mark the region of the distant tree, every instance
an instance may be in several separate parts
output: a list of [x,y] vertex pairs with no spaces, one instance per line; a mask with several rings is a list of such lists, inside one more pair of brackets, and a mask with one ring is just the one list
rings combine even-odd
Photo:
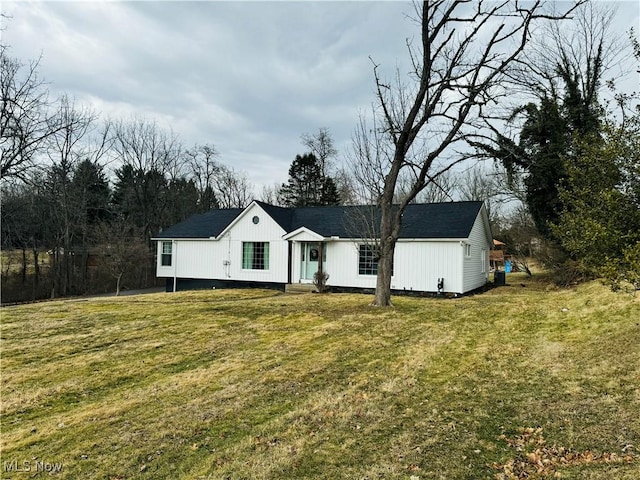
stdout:
[[[455,175],[450,171],[444,171],[431,179],[423,190],[418,194],[414,200],[415,203],[440,203],[453,201],[458,183]],[[400,199],[405,197],[406,193],[406,187],[402,187],[399,191],[398,198]]]
[[26,284],[28,267],[27,252],[40,240],[32,229],[34,222],[32,206],[35,202],[35,188],[27,183],[3,183],[1,193],[2,203],[0,227],[0,236],[3,251],[20,250],[22,254],[21,277],[22,284]]
[[190,216],[196,213],[202,212],[200,201],[202,199],[201,194],[198,190],[193,179],[178,178],[173,180],[169,181],[167,188],[168,205],[166,215],[166,220],[169,225],[181,222]]
[[253,199],[253,186],[244,172],[237,171],[230,167],[222,165],[216,177],[216,187],[214,191],[219,203],[220,208],[245,208]]
[[481,201],[485,203],[490,221],[491,225],[496,225],[500,211],[502,190],[499,182],[499,178],[489,166],[479,163],[464,171],[459,174],[455,190],[457,198],[462,201]]
[[75,268],[73,272],[75,277],[74,281],[79,291],[87,291],[92,287],[89,283],[89,258],[92,252],[94,231],[100,223],[105,222],[111,217],[109,211],[111,192],[109,183],[101,165],[93,161],[86,159],[76,165],[72,173],[72,179],[69,187],[70,195],[73,200],[73,216],[75,224],[73,228],[73,249]]
[[357,180],[349,169],[348,165],[343,165],[335,171],[333,178],[336,185],[338,197],[341,205],[359,205],[366,202],[362,200],[362,196],[361,193],[362,189]]
[[287,183],[282,185],[279,192],[280,203],[288,207],[312,206],[320,204],[320,200],[322,185],[322,179],[320,167],[314,154],[296,155],[296,157],[289,169],[289,179]]
[[109,218],[109,202],[111,195],[111,191],[107,177],[103,166],[91,160],[85,159],[76,165],[73,174],[71,189],[78,207],[78,214],[80,225],[83,230],[82,236],[88,236],[92,226],[105,221]]
[[216,180],[221,171],[222,167],[218,161],[219,153],[213,144],[206,145],[196,145],[191,149],[185,151],[186,162],[190,172],[188,177],[194,180],[198,193],[198,212],[205,212],[215,208],[219,208],[219,203],[215,193],[216,187]]
[[337,185],[332,177],[324,177],[321,188],[320,205],[338,205],[341,203]]
[[280,206],[280,199],[278,195],[279,190],[281,185],[277,183],[270,185],[263,185],[259,198],[263,202],[273,205]]
[[335,147],[333,139],[329,131],[326,127],[321,127],[317,133],[312,134],[306,133],[301,136],[301,143],[307,150],[315,156],[322,176],[326,178],[333,174],[333,168],[332,161],[336,158],[338,151]]
[[101,224],[95,231],[95,243],[100,246],[100,264],[116,281],[115,290],[116,296],[120,294],[123,280],[127,275],[137,270],[148,263],[149,251],[143,230],[138,229],[129,222],[122,219],[115,219],[108,223]]
[[531,267],[531,259],[537,258],[539,246],[538,243],[540,240],[538,232],[527,208],[525,204],[520,204],[510,211],[502,221],[498,222],[499,227],[494,230],[494,237],[500,240],[506,244],[506,250],[511,256],[518,270],[523,271],[530,275],[532,274]]
[[86,287],[84,275],[85,268],[77,263],[86,258],[86,211],[83,204],[83,187],[79,184],[84,180],[77,168],[83,158],[91,155],[90,137],[96,123],[97,117],[95,113],[86,107],[80,106],[66,96],[62,96],[55,114],[54,121],[62,127],[48,137],[45,151],[49,161],[45,169],[47,173],[44,184],[49,200],[49,224],[52,232],[48,246],[53,252],[54,296],[66,295],[70,293],[82,293]]
[[133,225],[144,231],[147,239],[149,239],[162,228],[169,227],[172,223],[168,216],[169,198],[169,182],[163,173],[156,169],[144,171],[135,169],[132,165],[126,164],[115,171],[116,179],[113,191],[112,208],[116,216],[127,220]]
[[167,211],[169,206],[170,196],[168,192],[170,180],[179,178],[185,174],[185,160],[180,142],[176,135],[161,130],[156,123],[140,119],[117,122],[114,127],[114,148],[116,156],[122,165],[116,172],[117,179],[114,188],[114,205],[118,213],[131,221],[145,232],[145,236],[148,240],[161,229],[171,224]]
[[344,176],[344,172],[337,170],[335,166],[335,162],[339,153],[336,147],[333,139],[327,127],[320,127],[316,133],[312,134],[306,133],[301,136],[301,142],[308,152],[314,155],[317,161],[323,181],[320,205],[333,205],[343,203],[343,199],[349,195],[349,180]]
[[281,204],[290,207],[297,207],[327,205],[334,205],[339,204],[338,192],[335,183],[331,177],[324,177],[318,160],[313,153],[308,153],[303,155],[297,155],[289,170],[289,179],[287,183],[282,185],[278,193]]
[[[44,180],[38,170],[33,170],[27,178],[28,182],[5,182],[2,186],[1,194],[2,202],[0,228],[0,235],[3,251],[19,250],[21,260],[20,279],[21,291],[17,300],[37,299],[50,293],[48,282],[49,278],[41,272],[40,265],[41,254],[46,250],[52,235],[52,229],[50,211],[50,204],[51,200],[44,187]],[[7,292],[2,292],[3,299],[7,298]]]

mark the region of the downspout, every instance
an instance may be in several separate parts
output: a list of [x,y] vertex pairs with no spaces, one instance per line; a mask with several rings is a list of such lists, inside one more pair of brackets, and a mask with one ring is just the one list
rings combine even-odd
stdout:
[[177,242],[176,240],[172,240],[172,246],[174,265],[173,287],[173,292],[177,292]]
[[228,248],[226,264],[226,271],[225,273],[227,278],[231,278],[231,270],[230,272],[231,265],[231,236],[229,231],[226,235],[228,239]]
[[468,239],[461,242],[462,248],[462,266],[459,279],[459,288],[457,293],[464,294],[466,273],[466,261],[467,263],[466,247]]
[[292,259],[293,245],[291,240],[289,240],[288,243],[288,260],[287,265],[288,263],[287,280],[287,284],[291,284],[292,280],[292,273],[293,263]]

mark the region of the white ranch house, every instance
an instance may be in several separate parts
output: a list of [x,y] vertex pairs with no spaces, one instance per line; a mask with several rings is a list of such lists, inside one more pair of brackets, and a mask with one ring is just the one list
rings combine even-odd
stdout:
[[[336,206],[324,207],[282,208],[255,201],[243,209],[217,209],[190,218],[167,229],[154,238],[157,242],[157,276],[166,278],[167,291],[195,288],[247,287],[264,287],[284,289],[290,284],[310,284],[322,258],[322,270],[330,275],[326,284],[333,289],[375,289],[377,262],[372,250],[372,243],[361,220],[377,213],[370,207]],[[395,249],[392,283],[392,291],[437,292],[463,294],[482,287],[488,282],[489,256],[492,240],[487,213],[483,202],[450,202],[431,204],[411,204],[405,210],[400,238]]]

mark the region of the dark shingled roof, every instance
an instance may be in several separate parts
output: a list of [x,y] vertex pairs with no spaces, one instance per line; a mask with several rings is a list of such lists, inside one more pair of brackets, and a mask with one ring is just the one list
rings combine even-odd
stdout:
[[168,228],[154,237],[159,239],[170,238],[202,238],[217,237],[244,209],[235,208],[237,209],[215,209],[205,213],[192,216],[182,222]]
[[[313,207],[283,208],[256,201],[256,203],[282,227],[285,232],[289,233],[303,227],[325,237],[358,238],[376,236],[379,225],[379,211],[375,207],[363,206],[335,206]],[[400,234],[400,238],[467,238],[483,203],[479,202],[450,202],[429,204],[412,204],[407,206],[403,215],[403,222]],[[221,209],[194,216],[160,233],[156,238],[202,238],[217,237],[244,209]]]

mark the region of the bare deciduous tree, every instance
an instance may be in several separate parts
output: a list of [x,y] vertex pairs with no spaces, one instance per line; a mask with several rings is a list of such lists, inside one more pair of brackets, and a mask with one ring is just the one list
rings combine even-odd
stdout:
[[360,119],[352,136],[352,144],[347,156],[348,167],[351,175],[355,180],[354,190],[361,204],[377,204],[382,197],[386,172],[389,166],[391,154],[388,142],[385,141],[382,129],[378,127],[378,119],[374,113],[370,125],[365,115],[361,114]]
[[351,173],[348,168],[342,167],[337,169],[334,176],[334,180],[336,185],[338,196],[342,205],[355,205],[362,204],[363,202],[360,197],[357,179]]
[[39,59],[25,66],[18,60],[8,56],[6,46],[0,45],[0,178],[16,177],[23,180],[27,178],[29,170],[34,166],[37,154],[44,148],[45,141],[60,129],[60,125],[55,121],[56,117],[50,113],[50,103],[45,83],[37,74]]
[[182,154],[182,146],[177,136],[171,132],[167,133],[154,122],[150,122],[143,119],[135,119],[130,121],[119,121],[114,126],[114,142],[113,146],[116,156],[122,166],[116,173],[120,180],[116,183],[116,200],[120,205],[122,214],[135,218],[135,223],[144,230],[149,240],[160,228],[167,225],[162,225],[170,197],[167,193],[169,180],[176,180],[185,174],[185,158]]
[[101,248],[100,264],[116,281],[115,291],[116,297],[120,294],[123,278],[128,274],[142,267],[148,263],[150,254],[144,237],[144,233],[139,231],[127,221],[121,219],[99,225],[95,230],[96,242]]
[[[538,35],[533,38],[523,57],[519,59],[510,73],[510,89],[534,99],[551,98],[558,99],[565,95],[564,78],[568,77],[575,78],[587,104],[597,100],[606,74],[620,68],[631,55],[622,32],[614,32],[613,22],[617,8],[611,4],[592,2],[584,2],[575,9],[571,26],[556,22],[549,22],[543,25]],[[625,74],[617,70],[613,76],[618,77]]]
[[[384,81],[379,64],[374,64],[377,123],[374,127],[374,142],[359,142],[367,148],[372,145],[383,164],[380,181],[380,247],[376,288],[373,304],[379,306],[391,305],[391,280],[393,256],[406,206],[438,175],[452,168],[455,163],[456,147],[473,135],[477,126],[473,123],[487,114],[489,106],[505,94],[503,89],[506,73],[519,57],[530,38],[533,25],[539,20],[557,20],[566,17],[573,7],[562,13],[546,12],[541,1],[523,2],[515,0],[499,2],[425,1],[416,6],[417,22],[420,27],[420,42],[407,41],[411,68],[407,82],[398,72],[392,82]],[[397,182],[406,171],[412,181],[402,200],[396,204]],[[360,128],[366,138],[371,137],[368,128]]]
[[54,295],[66,295],[74,282],[70,264],[76,242],[75,235],[80,221],[80,197],[73,191],[72,182],[75,168],[80,161],[90,155],[89,146],[89,135],[93,129],[97,116],[89,109],[76,106],[72,100],[65,96],[60,99],[53,121],[60,127],[48,137],[46,152],[51,163],[47,182],[53,207],[49,213],[53,232],[52,247],[55,252],[53,268],[54,272]]
[[269,204],[278,206],[282,206],[279,197],[278,192],[281,186],[280,184],[276,183],[270,185],[263,185],[261,190],[259,199],[263,202]]
[[455,189],[457,198],[462,201],[484,201],[490,221],[493,226],[496,223],[502,204],[510,202],[511,196],[504,196],[504,190],[501,181],[502,178],[499,171],[483,163],[477,163],[465,170],[459,175],[457,184]]
[[221,208],[244,208],[251,202],[253,193],[253,187],[245,173],[236,171],[232,167],[222,166],[217,178],[216,195]]
[[222,164],[218,161],[219,153],[213,144],[197,145],[193,148],[185,152],[186,161],[189,171],[189,178],[193,179],[200,193],[200,201],[206,211],[212,208],[242,208],[248,205],[252,199],[253,187],[244,172],[240,172]]
[[182,149],[179,138],[172,132],[167,133],[154,122],[143,119],[135,119],[128,121],[121,120],[114,125],[114,149],[121,163],[132,166],[134,170],[143,172],[154,171],[162,172],[166,177],[177,178],[182,174],[183,160],[181,153]]
[[332,176],[333,167],[332,162],[336,157],[338,152],[334,145],[333,139],[329,131],[326,127],[320,127],[317,133],[313,134],[306,133],[301,136],[302,145],[306,147],[318,160],[320,167],[322,176],[327,177]]
[[215,193],[217,176],[219,175],[222,167],[218,161],[219,153],[213,144],[195,145],[192,149],[185,151],[186,162],[190,172],[190,176],[194,181],[198,190],[200,211],[207,211],[213,208],[217,208],[219,203]]

